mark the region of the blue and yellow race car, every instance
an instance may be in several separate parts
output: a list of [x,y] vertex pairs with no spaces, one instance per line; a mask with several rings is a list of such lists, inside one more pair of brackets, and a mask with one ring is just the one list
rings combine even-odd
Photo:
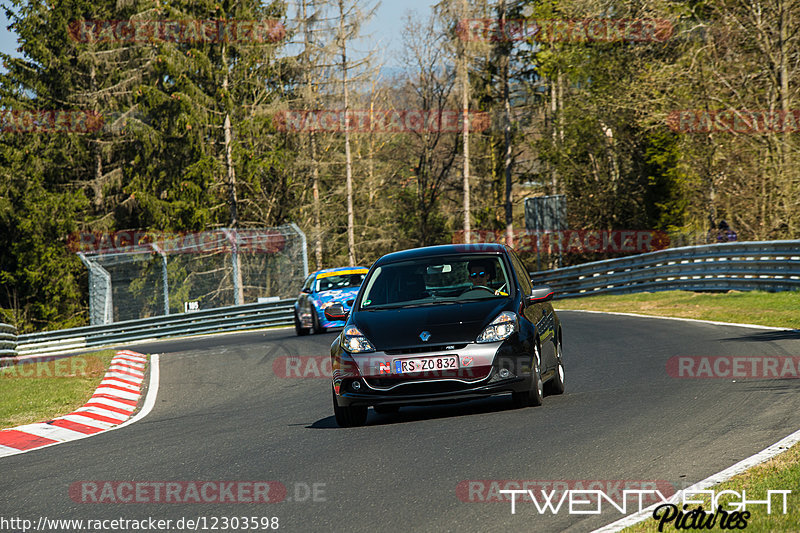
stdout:
[[[297,300],[294,305],[294,322],[297,335],[305,335],[325,332],[327,328],[343,327],[345,322],[344,318],[349,311],[363,281],[368,271],[367,267],[351,266],[319,270],[309,275],[304,284]],[[330,315],[331,308],[335,309],[335,315]],[[325,313],[327,309],[329,313],[327,318]]]

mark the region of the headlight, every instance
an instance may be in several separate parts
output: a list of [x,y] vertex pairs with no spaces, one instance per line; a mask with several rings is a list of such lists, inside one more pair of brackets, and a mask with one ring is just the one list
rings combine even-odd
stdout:
[[324,310],[337,303],[336,301],[327,301],[329,302],[322,303],[320,306],[321,309]]
[[476,343],[484,343],[500,341],[505,339],[518,330],[517,316],[514,312],[504,311],[497,316],[492,322],[478,337]]
[[368,339],[361,333],[359,329],[353,326],[347,327],[344,332],[343,347],[348,353],[357,353],[374,352],[375,349]]

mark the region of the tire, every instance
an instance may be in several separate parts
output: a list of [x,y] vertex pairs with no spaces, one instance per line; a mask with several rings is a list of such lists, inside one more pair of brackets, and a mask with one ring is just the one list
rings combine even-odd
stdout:
[[296,313],[295,312],[294,319],[294,324],[297,337],[298,336],[304,336],[309,334],[309,328],[305,328],[301,327],[301,325]]
[[335,394],[332,389],[334,413],[337,424],[341,427],[352,427],[363,426],[366,422],[368,408],[365,406],[354,406],[340,407],[336,401]]
[[560,337],[556,348],[557,356],[557,368],[554,377],[545,385],[545,390],[548,395],[556,395],[563,394],[565,390],[565,373],[562,360],[562,343]]
[[310,331],[312,335],[324,333],[326,332],[326,328],[320,327],[317,313],[315,309],[312,312],[312,326]]
[[399,406],[393,405],[377,405],[373,406],[373,410],[378,414],[387,415],[395,414],[399,412]]
[[530,406],[535,407],[542,405],[544,393],[544,387],[541,376],[540,364],[541,364],[540,350],[538,338],[534,347],[534,366],[531,377],[532,385],[530,390],[512,393],[512,401],[515,407],[522,408]]

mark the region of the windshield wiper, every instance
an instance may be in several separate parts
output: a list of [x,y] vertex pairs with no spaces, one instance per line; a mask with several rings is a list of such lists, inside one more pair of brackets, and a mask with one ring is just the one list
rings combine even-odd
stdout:
[[412,303],[385,304],[374,306],[361,307],[360,310],[365,311],[376,310],[409,308],[438,305],[446,305],[458,303],[459,302],[448,300],[439,300],[437,301],[431,301]]

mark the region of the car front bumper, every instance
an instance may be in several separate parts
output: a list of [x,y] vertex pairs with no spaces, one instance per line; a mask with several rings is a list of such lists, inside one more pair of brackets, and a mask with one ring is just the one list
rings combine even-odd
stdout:
[[[530,390],[532,356],[521,343],[507,341],[493,343],[460,345],[451,352],[436,351],[421,353],[374,352],[366,354],[346,354],[333,358],[334,377],[333,384],[338,406],[387,405],[417,404],[444,401],[456,401]],[[395,361],[410,358],[441,356],[458,355],[460,362],[460,369],[399,375],[391,372]]]

